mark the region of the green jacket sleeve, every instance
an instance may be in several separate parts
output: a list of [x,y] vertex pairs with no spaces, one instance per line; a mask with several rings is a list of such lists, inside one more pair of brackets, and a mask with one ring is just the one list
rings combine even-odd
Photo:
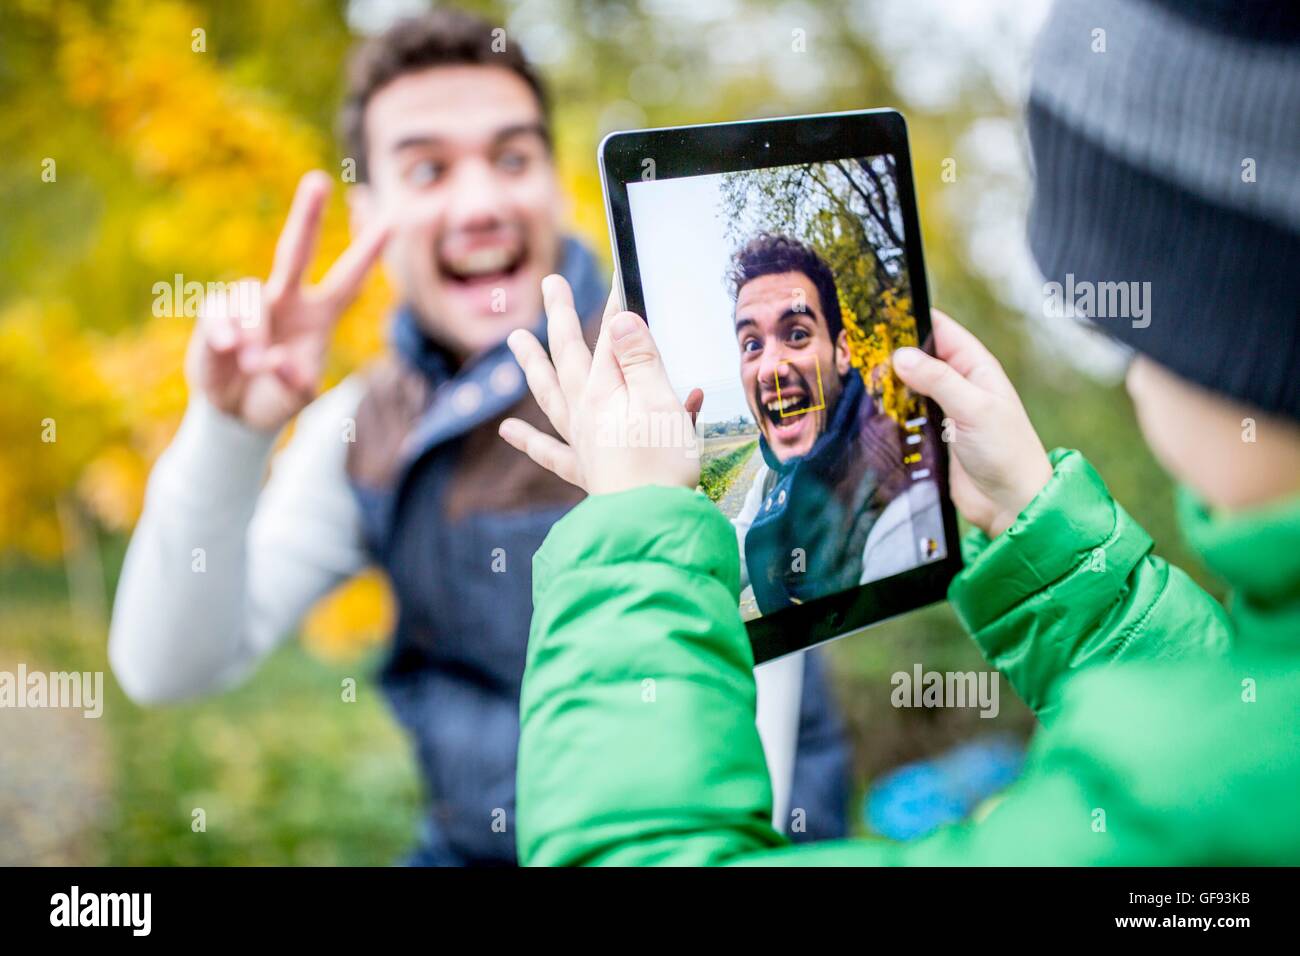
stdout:
[[770,782],[756,725],[752,652],[737,607],[739,560],[734,530],[706,496],[684,489],[650,488],[586,499],[555,526],[534,559],[534,611],[521,704],[521,737],[518,767],[518,842],[521,861],[533,864],[710,863],[786,842],[772,829]]
[[1174,663],[1148,663],[1080,672],[1063,683],[1059,718],[1035,739],[1022,776],[982,821],[943,828],[907,845],[857,840],[751,855],[730,861],[743,864],[1116,866],[1189,865],[1293,865],[1300,861],[1300,816],[1294,812],[1294,795],[1300,787],[1300,727],[1294,719],[1294,702],[1300,692],[1300,674],[1291,655],[1253,655]]
[[1292,661],[1222,659],[1087,669],[1060,682],[1060,715],[1034,744],[1024,776],[982,823],[950,827],[908,845],[865,839],[791,848],[771,827],[769,781],[754,720],[755,692],[748,641],[736,610],[737,558],[731,526],[704,497],[679,489],[649,488],[587,500],[556,525],[535,560],[535,611],[522,696],[517,818],[521,861],[527,864],[1159,864],[1300,862],[1300,815],[1294,814],[1293,795],[1300,787],[1300,724],[1294,720],[1300,673]]
[[1021,698],[1045,720],[1051,720],[1061,679],[1070,672],[1096,663],[1120,660],[1166,660],[1226,654],[1232,630],[1223,608],[1184,572],[1152,554],[1152,539],[1112,497],[1098,474],[1080,453],[1058,449],[1051,454],[1053,476],[1007,531],[991,541],[977,529],[965,539],[966,568],[951,583],[948,599],[992,666],[1007,676]]

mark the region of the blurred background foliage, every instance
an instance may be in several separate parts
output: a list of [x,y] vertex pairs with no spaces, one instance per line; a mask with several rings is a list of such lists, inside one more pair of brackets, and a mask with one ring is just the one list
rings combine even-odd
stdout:
[[[342,169],[332,133],[343,59],[355,35],[425,5],[415,0],[157,0],[8,0],[0,10],[0,495],[0,669],[107,670],[105,644],[112,589],[151,465],[175,430],[186,401],[181,359],[192,321],[152,315],[155,283],[263,276],[296,180],[308,168]],[[1042,298],[1021,241],[1027,185],[1020,111],[1028,41],[1044,0],[857,0],[817,3],[795,0],[516,0],[462,3],[502,21],[552,81],[558,154],[575,230],[610,261],[594,146],[609,129],[890,105],[908,115],[932,300],[973,328],[1005,363],[1047,444],[1082,448],[1171,559],[1184,559],[1173,530],[1169,485],[1139,439],[1110,354],[1072,330],[1032,316]],[[213,700],[147,712],[127,702],[111,679],[103,721],[0,713],[0,862],[215,863],[386,863],[413,840],[419,792],[405,744],[383,710],[370,677],[392,613],[384,585],[372,575],[328,598],[306,622],[303,646],[289,645],[243,688]],[[888,706],[889,674],[918,662],[936,670],[977,668],[981,661],[947,607],[939,605],[831,647],[838,692],[854,735],[859,786],[897,765],[993,728],[1027,734],[1032,719],[1006,700],[996,722],[965,713],[896,710]],[[390,292],[376,275],[339,328],[328,379],[335,381],[382,348]],[[346,245],[346,215],[336,190],[316,262],[321,269]],[[340,681],[359,679],[358,703],[340,705]],[[207,809],[207,832],[191,831],[192,810]]]

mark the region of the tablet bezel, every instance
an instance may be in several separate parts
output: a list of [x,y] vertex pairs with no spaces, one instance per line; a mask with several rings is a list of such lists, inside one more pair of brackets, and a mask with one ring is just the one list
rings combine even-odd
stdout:
[[[904,227],[904,241],[919,341],[928,344],[931,331],[929,299],[905,119],[894,109],[869,110],[609,133],[597,149],[615,263],[617,284],[625,308],[645,317],[653,332],[655,317],[645,315],[644,297],[634,239],[627,183],[641,181],[646,170],[657,180],[893,153],[895,159],[898,192]],[[776,611],[746,622],[756,664],[823,643],[945,598],[948,584],[962,567],[956,515],[948,492],[946,444],[935,455],[947,557],[893,576]],[[935,404],[926,400],[926,414],[936,426],[943,420]]]

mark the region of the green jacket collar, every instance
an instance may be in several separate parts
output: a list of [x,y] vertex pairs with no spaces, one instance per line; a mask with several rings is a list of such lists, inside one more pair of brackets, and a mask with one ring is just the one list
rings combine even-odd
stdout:
[[1288,641],[1300,650],[1300,498],[1293,498],[1264,507],[1231,515],[1215,514],[1196,494],[1180,487],[1177,500],[1178,519],[1185,538],[1208,567],[1228,584],[1233,593],[1229,609],[1237,625],[1238,638],[1248,643]]

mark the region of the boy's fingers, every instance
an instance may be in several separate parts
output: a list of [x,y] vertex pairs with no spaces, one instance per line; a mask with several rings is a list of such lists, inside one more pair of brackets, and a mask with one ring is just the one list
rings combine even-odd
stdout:
[[666,393],[676,405],[676,400],[659,352],[645,323],[632,312],[621,312],[610,321],[608,328],[609,344],[624,379],[630,389],[639,393],[643,401],[649,402],[662,396],[656,393]]
[[591,354],[582,335],[581,322],[575,308],[571,290],[566,280],[558,275],[549,275],[542,282],[543,299],[548,321],[548,344],[560,386],[566,399],[574,401],[583,393],[591,367]]
[[611,286],[611,290],[602,317],[602,327],[607,322],[622,309],[621,301],[621,297],[618,290],[617,279],[613,279]]
[[530,424],[514,418],[507,418],[499,425],[499,435],[511,446],[524,453],[537,464],[576,486],[582,487],[575,454],[570,447],[557,439],[540,431]]
[[285,224],[277,242],[268,288],[277,296],[300,284],[303,274],[311,260],[326,199],[332,185],[330,177],[320,169],[307,172],[299,181]]
[[983,392],[964,378],[948,363],[930,356],[921,350],[913,347],[905,347],[895,351],[892,362],[894,370],[905,385],[917,392],[933,399],[941,406],[945,413],[955,418],[967,420],[983,398]]
[[515,330],[507,339],[507,344],[523,371],[531,393],[545,415],[559,434],[568,437],[568,403],[563,393],[550,358],[540,343],[533,334],[525,330]]
[[[588,383],[588,388],[592,395],[606,397],[625,386],[623,376],[613,350],[610,332],[610,328],[614,315],[607,312],[602,320],[594,351]],[[612,295],[610,305],[614,305]]]
[[931,318],[935,339],[935,350],[938,357],[945,361],[950,361],[965,350],[983,351],[984,347],[972,333],[946,313],[936,308],[931,308]]
[[997,359],[975,335],[947,314],[937,309],[932,309],[931,314],[935,340],[935,351],[938,357],[952,366],[958,373],[977,386],[1002,394],[1014,389]]

